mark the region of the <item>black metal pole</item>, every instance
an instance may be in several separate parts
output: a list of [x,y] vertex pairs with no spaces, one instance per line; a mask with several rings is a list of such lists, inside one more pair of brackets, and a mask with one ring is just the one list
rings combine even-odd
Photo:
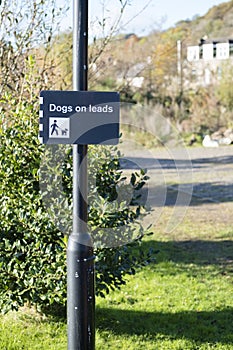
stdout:
[[[95,305],[94,282],[94,258],[92,241],[90,236],[87,231],[87,145],[73,145],[73,231],[68,240],[67,255],[67,296],[68,340],[68,350],[94,350],[95,346]],[[78,91],[87,91],[88,87],[88,77],[87,73],[88,63],[88,0],[73,0],[73,90]]]

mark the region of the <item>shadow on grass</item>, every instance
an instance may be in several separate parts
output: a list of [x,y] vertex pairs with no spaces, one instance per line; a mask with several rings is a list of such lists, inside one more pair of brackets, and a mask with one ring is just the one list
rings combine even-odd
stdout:
[[[173,261],[177,263],[194,263],[200,265],[214,264],[215,265],[221,265],[225,262],[226,263],[233,264],[233,241],[231,240],[212,241],[200,240],[171,241],[160,241],[150,240],[142,243],[143,249],[146,251],[150,249],[159,253],[159,260]],[[156,254],[156,259],[158,262],[158,254]]]
[[[205,270],[200,270],[199,267],[212,266],[214,270],[223,275],[229,275],[233,278],[233,241],[229,240],[215,241],[194,240],[180,241],[165,241],[165,242],[150,240],[152,241],[143,242],[142,247],[144,251],[148,251],[151,249],[154,254],[156,265],[156,271],[158,272],[164,268],[158,264],[165,263],[175,263],[176,267],[172,273],[180,273],[181,270],[190,274],[198,274],[205,273]],[[170,273],[168,269],[166,273]]]
[[198,312],[192,311],[172,313],[151,312],[143,312],[128,310],[101,308],[97,310],[97,327],[101,330],[106,330],[111,331],[115,334],[120,335],[127,335],[131,336],[136,335],[146,335],[148,340],[153,340],[158,335],[168,336],[171,339],[177,339],[186,338],[194,341],[214,343],[233,344],[233,335],[232,331],[233,325],[233,310],[232,308],[215,311],[204,311]]
[[142,196],[138,199],[138,203],[142,205],[148,205],[153,208],[164,207],[179,207],[196,206],[206,204],[213,204],[227,202],[233,202],[233,183],[207,182],[202,183],[187,183],[175,184],[160,186],[152,186],[148,185],[141,189],[139,194]]
[[[193,183],[192,193],[185,192],[186,188],[189,190],[190,184],[173,185],[167,189],[167,194],[166,199],[165,206],[170,206],[177,205],[182,206],[183,204],[182,199],[187,197],[189,194],[190,198],[190,206],[194,206],[212,203],[233,202],[233,183],[209,182],[205,182],[203,183]],[[180,190],[182,192],[182,196],[179,197],[178,201],[177,197]],[[188,201],[184,201],[184,205],[186,205]]]

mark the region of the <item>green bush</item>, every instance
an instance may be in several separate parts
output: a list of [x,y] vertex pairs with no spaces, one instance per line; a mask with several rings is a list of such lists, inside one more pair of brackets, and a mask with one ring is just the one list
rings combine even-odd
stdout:
[[[57,305],[64,306],[66,302],[66,248],[67,236],[63,234],[54,221],[50,210],[44,205],[43,198],[46,192],[51,190],[49,184],[50,178],[45,192],[40,190],[41,159],[49,158],[49,150],[44,146],[39,144],[37,137],[38,131],[38,101],[32,98],[28,100],[24,96],[19,100],[13,98],[9,93],[2,98],[2,105],[6,106],[1,113],[0,140],[0,213],[1,226],[0,231],[0,305],[2,313],[22,306],[26,303],[37,306],[38,309],[45,310]],[[130,184],[125,185],[125,178],[119,168],[119,155],[116,151],[112,158],[112,150],[108,147],[92,146],[89,151],[89,171],[93,173],[97,168],[96,183],[90,184],[90,196],[89,221],[96,244],[95,252],[96,258],[96,293],[102,296],[125,283],[127,274],[134,274],[136,268],[148,263],[152,258],[149,252],[145,254],[140,248],[140,243],[144,235],[148,234],[136,220],[144,209],[136,203],[139,190],[143,187],[147,179],[145,172],[130,174]],[[63,208],[71,208],[72,176],[71,148],[67,147],[63,165],[54,170],[56,174],[61,175],[63,184],[63,194],[59,194],[66,205],[60,207],[61,217],[65,217],[62,212]],[[104,241],[105,228],[116,227],[117,233],[121,232],[117,244],[109,248],[103,245],[98,245],[98,241]],[[117,195],[117,188],[120,184],[129,186],[133,189],[133,198],[130,203],[116,201]],[[51,208],[55,205],[52,201]],[[97,239],[94,235],[98,233]]]

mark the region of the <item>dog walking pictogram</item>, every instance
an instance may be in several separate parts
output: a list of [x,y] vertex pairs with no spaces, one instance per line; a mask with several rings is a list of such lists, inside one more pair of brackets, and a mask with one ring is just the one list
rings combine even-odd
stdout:
[[49,137],[52,138],[69,138],[70,136],[70,119],[68,118],[61,118],[57,117],[56,119],[51,117],[49,119]]
[[53,135],[55,131],[56,135],[60,134],[58,132],[59,126],[57,124],[57,120],[54,120],[54,122],[51,126],[52,129],[51,134],[52,135]]

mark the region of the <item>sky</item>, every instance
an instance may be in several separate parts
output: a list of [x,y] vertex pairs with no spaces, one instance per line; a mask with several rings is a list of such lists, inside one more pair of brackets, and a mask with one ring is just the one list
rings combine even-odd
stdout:
[[[180,20],[191,19],[196,15],[204,15],[211,7],[227,1],[219,0],[129,0],[129,5],[126,6],[121,22],[120,27],[121,32],[126,33],[134,33],[138,35],[146,35],[156,29],[166,29],[173,26]],[[97,22],[103,18],[106,18],[105,31],[107,32],[119,17],[120,11],[120,0],[89,0],[89,18],[91,23],[89,31],[91,35],[95,34],[100,35],[102,30]],[[62,30],[72,28],[72,0],[68,0],[66,3],[70,2],[70,11],[66,17],[65,16],[62,22]],[[58,1],[61,6],[64,0],[58,0]],[[103,15],[103,8],[105,9]]]

